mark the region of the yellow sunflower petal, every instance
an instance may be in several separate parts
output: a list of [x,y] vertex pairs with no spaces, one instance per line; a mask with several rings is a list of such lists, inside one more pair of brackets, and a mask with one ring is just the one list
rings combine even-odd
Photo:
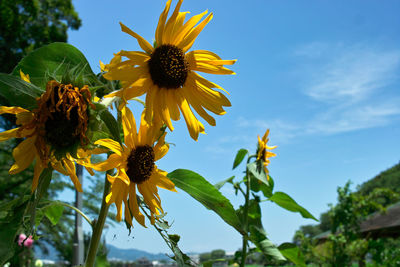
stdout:
[[169,149],[169,145],[164,143],[166,142],[164,140],[165,138],[166,134],[165,132],[158,142],[154,147],[155,159],[155,161],[157,161],[162,158],[166,155]]
[[15,129],[8,130],[0,133],[0,142],[2,142],[8,140],[12,138],[17,138],[19,130],[21,129],[17,128],[13,128]]
[[22,112],[17,114],[16,115],[16,119],[17,117],[16,124],[19,125],[23,125],[29,123],[34,118],[34,114],[31,112]]
[[40,158],[37,155],[36,159],[36,163],[34,169],[34,176],[33,178],[31,191],[34,192],[38,186],[39,178],[44,168],[42,165]]
[[179,10],[183,1],[184,0],[179,0],[171,16],[168,20],[166,24],[163,32],[162,41],[163,44],[170,43],[172,35],[174,25],[175,25],[177,17],[179,13]]
[[37,139],[34,137],[30,137],[21,142],[13,151],[12,154],[15,160],[15,162],[12,166],[9,171],[10,174],[15,174],[20,172],[21,171],[26,169],[31,164],[34,159],[36,155],[35,140]]
[[94,169],[94,170],[103,172],[114,168],[118,167],[119,164],[121,164],[122,159],[120,155],[115,154],[111,154],[105,161],[93,164],[88,163],[84,163],[84,166]]
[[185,89],[187,89],[184,92],[185,96],[188,100],[189,103],[200,116],[207,121],[210,125],[215,126],[216,124],[216,123],[215,119],[206,112],[202,107],[196,96],[197,95],[194,95],[190,89],[184,88]]
[[177,192],[174,184],[170,179],[166,177],[167,174],[168,173],[159,169],[152,174],[152,175],[156,180],[156,185],[164,189],[172,191]]
[[131,183],[129,187],[129,207],[132,214],[135,218],[137,222],[139,222],[142,226],[146,227],[145,224],[145,218],[143,214],[139,211],[139,209],[136,196],[136,185],[133,183]]
[[26,82],[30,83],[30,79],[29,74],[24,74],[20,68],[20,75],[21,79],[25,81]]
[[171,3],[171,0],[168,0],[166,4],[166,6],[164,10],[161,14],[159,18],[159,20],[156,31],[155,36],[157,46],[159,46],[163,44],[162,39],[164,29],[166,20],[168,15]]
[[8,113],[11,114],[18,114],[24,112],[30,112],[30,111],[20,107],[12,107],[0,106],[0,114]]
[[123,200],[125,207],[124,211],[125,209],[124,217],[125,215],[125,220],[128,224],[132,225],[132,219],[131,212],[130,212],[127,199],[124,198]]
[[150,59],[150,56],[147,54],[143,52],[137,51],[125,51],[123,50],[119,52],[120,57],[121,56],[124,56],[130,59],[132,64],[135,65],[141,65],[146,61]]
[[180,112],[177,105],[175,98],[175,94],[174,90],[167,90],[166,93],[166,99],[165,101],[170,114],[171,119],[175,121],[179,120],[180,118]]
[[75,165],[72,161],[65,159],[62,161],[64,166],[74,185],[77,191],[82,192],[83,192],[81,184],[79,181],[78,177],[76,175],[76,170]]
[[177,99],[178,105],[185,119],[185,121],[191,137],[195,140],[197,141],[198,137],[199,132],[204,132],[204,127],[201,122],[199,122],[193,113],[188,104],[186,99],[185,98],[181,96],[179,92],[177,92],[176,97],[177,95]]
[[153,115],[153,110],[155,107],[154,105],[155,93],[157,89],[153,86],[152,86],[147,93],[145,101],[146,106],[145,110],[145,114],[144,119],[146,120],[148,124],[150,124],[152,123]]
[[130,109],[126,107],[125,107],[121,109],[122,117],[122,123],[125,140],[125,142],[129,148],[133,148],[136,143],[137,145],[137,134],[136,123],[133,115]]
[[111,139],[100,139],[95,142],[95,145],[101,145],[108,148],[115,153],[120,156],[122,155],[123,151],[122,147],[121,146],[118,142]]
[[137,39],[138,42],[141,48],[149,54],[151,54],[153,51],[153,47],[143,38],[139,35],[134,32],[126,26],[120,22],[121,30],[126,33]]
[[213,17],[213,13],[210,13],[207,17],[194,28],[193,29],[177,46],[183,50],[185,52],[189,50],[192,46],[195,40],[200,33],[203,29],[209,22],[212,18]]
[[157,198],[156,195],[158,196],[158,195],[157,191],[151,191],[148,186],[148,181],[146,181],[142,183],[137,185],[140,193],[141,193],[144,199],[144,200],[149,207],[150,209],[153,213],[157,213],[157,209],[161,210],[161,204]]
[[157,95],[155,99],[157,101],[156,104],[161,112],[157,114],[160,114],[163,120],[171,131],[173,131],[174,127],[172,125],[171,121],[170,114],[166,101],[166,96],[168,89],[160,89],[159,91],[158,89]]
[[176,36],[172,42],[173,45],[177,45],[182,42],[184,38],[192,29],[202,18],[202,17],[208,13],[208,11],[207,10],[202,13],[194,16],[189,19],[180,29]]

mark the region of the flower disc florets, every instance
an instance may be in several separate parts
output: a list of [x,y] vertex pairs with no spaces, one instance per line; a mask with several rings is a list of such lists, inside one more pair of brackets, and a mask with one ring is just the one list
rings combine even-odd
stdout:
[[154,50],[149,61],[148,60],[149,72],[153,83],[161,88],[174,89],[180,88],[185,84],[188,74],[189,69],[189,65],[185,58],[184,52],[179,48],[173,45],[166,44],[158,47]]
[[127,170],[126,172],[131,182],[139,184],[149,179],[154,168],[155,164],[155,155],[154,151],[152,147],[148,145],[139,146],[132,150],[127,160]]

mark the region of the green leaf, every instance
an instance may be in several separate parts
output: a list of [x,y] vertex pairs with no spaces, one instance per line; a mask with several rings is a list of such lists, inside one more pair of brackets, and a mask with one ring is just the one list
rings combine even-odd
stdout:
[[165,241],[169,243],[173,253],[174,253],[174,257],[169,257],[171,258],[177,262],[178,266],[189,267],[193,267],[195,266],[192,261],[190,257],[181,251],[178,245],[179,239],[180,241],[180,236],[175,234],[169,234],[165,236],[164,237]]
[[244,157],[248,154],[248,150],[244,149],[240,149],[237,153],[233,164],[233,168],[231,169],[234,169],[243,161]]
[[267,176],[265,172],[261,161],[254,161],[254,162],[247,164],[247,170],[251,176],[250,182],[251,188],[252,191],[257,192],[262,191],[264,196],[267,197],[271,197],[273,192],[274,182],[272,178]]
[[[257,199],[251,199],[250,201],[249,199],[248,213],[247,211],[248,217],[248,223],[249,227],[252,226],[263,228],[261,218],[262,217],[261,210],[259,204],[259,200]],[[240,208],[236,211],[238,216],[243,223],[244,221],[244,215],[245,217],[244,210],[244,206],[240,206]]]
[[290,196],[285,193],[281,192],[276,192],[268,199],[274,202],[281,207],[287,210],[294,212],[299,212],[302,216],[303,218],[307,218],[314,219],[315,221],[319,221],[317,219],[304,208],[295,202]]
[[307,266],[305,262],[304,258],[301,252],[298,247],[294,244],[290,243],[282,243],[278,248],[282,254],[282,255],[295,264],[296,264],[296,266],[306,267]]
[[120,132],[119,124],[118,123],[112,114],[106,109],[99,111],[100,119],[104,122],[111,134],[113,139],[118,142],[121,143]]
[[37,86],[44,89],[48,81],[47,75],[50,74],[55,75],[59,80],[67,70],[78,66],[82,66],[81,74],[91,81],[96,82],[97,78],[91,69],[89,64],[83,53],[70,44],[64,43],[53,43],[42,47],[30,53],[22,59],[13,71],[13,75],[19,76],[21,69],[25,74],[29,74],[31,82]]
[[233,184],[233,182],[232,182],[235,176],[231,176],[231,177],[227,179],[217,183],[218,184],[214,184],[214,187],[218,189],[218,190],[223,187],[226,183],[229,183]]
[[26,196],[22,196],[16,201],[12,201],[12,210],[8,212],[6,216],[0,220],[0,266],[2,266],[13,256],[16,245],[15,239],[21,228],[22,227],[24,214],[30,197]]
[[[36,208],[38,205],[40,200],[47,192],[48,187],[49,187],[52,176],[52,171],[54,171],[50,168],[45,168],[42,172],[39,178],[39,182],[35,193],[30,201],[27,209],[27,213],[30,217],[30,225],[31,227],[35,226],[37,222],[36,215]],[[39,218],[39,222],[40,220],[42,218]]]
[[1,104],[9,106],[16,106],[31,110],[37,107],[37,103],[36,98],[40,96],[43,92],[43,90],[32,84],[28,83],[24,81],[20,78],[12,75],[0,73],[0,95],[4,99]]
[[234,228],[241,233],[243,233],[240,220],[236,214],[234,209],[232,205],[229,200],[220,193],[216,188],[200,175],[192,171],[183,169],[178,169],[167,175],[175,184],[178,188],[182,189],[207,208],[212,210],[218,214],[223,220]]
[[264,229],[254,226],[250,226],[250,239],[263,254],[272,258],[279,261],[284,261],[286,260],[281,253],[275,244],[272,243],[266,236]]
[[58,203],[55,202],[49,205],[44,208],[44,212],[45,216],[49,219],[52,224],[55,225],[57,224],[62,215],[64,210],[64,206]]

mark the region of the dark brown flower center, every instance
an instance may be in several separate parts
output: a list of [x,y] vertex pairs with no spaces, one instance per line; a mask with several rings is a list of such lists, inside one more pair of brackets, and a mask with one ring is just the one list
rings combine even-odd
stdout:
[[126,172],[131,182],[139,184],[149,179],[154,168],[155,156],[154,151],[152,147],[148,145],[139,146],[132,150],[127,160],[127,170]]
[[93,106],[90,100],[91,95],[89,89],[86,85],[81,88],[76,87],[70,84],[61,84],[53,80],[47,83],[46,87],[46,91],[38,100],[38,108],[34,111],[35,115],[35,120],[37,132],[41,139],[40,143],[44,142],[51,145],[52,149],[61,150],[70,147],[80,142],[82,146],[88,142],[86,135],[89,113],[88,115],[88,105]]
[[179,48],[173,45],[161,45],[154,50],[149,61],[148,62],[149,66],[149,70],[151,78],[154,84],[162,88],[172,89],[176,89],[181,87],[185,84],[187,77],[189,69],[189,65],[185,58],[183,51]]

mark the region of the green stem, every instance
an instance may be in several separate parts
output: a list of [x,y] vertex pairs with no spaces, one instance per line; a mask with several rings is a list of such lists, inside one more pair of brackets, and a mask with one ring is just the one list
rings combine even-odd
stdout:
[[[249,232],[248,225],[248,211],[249,207],[250,187],[250,176],[246,167],[246,192],[245,197],[244,216],[244,225],[246,234],[244,236],[243,234],[242,251],[242,256],[241,267],[244,267],[247,255],[247,251],[248,233]],[[248,163],[251,157],[249,157],[247,161],[247,163]]]
[[108,194],[110,188],[110,184],[108,180],[107,179],[107,173],[106,175],[103,196],[100,212],[97,221],[94,223],[92,236],[90,242],[87,259],[86,260],[86,267],[93,267],[95,263],[96,256],[102,233],[103,228],[105,223],[109,207],[109,206],[106,202],[106,197]]
[[56,202],[59,203],[59,204],[72,209],[76,211],[78,213],[91,225],[91,226],[93,230],[93,223],[82,211],[75,207],[71,205],[70,205],[67,203],[60,201]]

